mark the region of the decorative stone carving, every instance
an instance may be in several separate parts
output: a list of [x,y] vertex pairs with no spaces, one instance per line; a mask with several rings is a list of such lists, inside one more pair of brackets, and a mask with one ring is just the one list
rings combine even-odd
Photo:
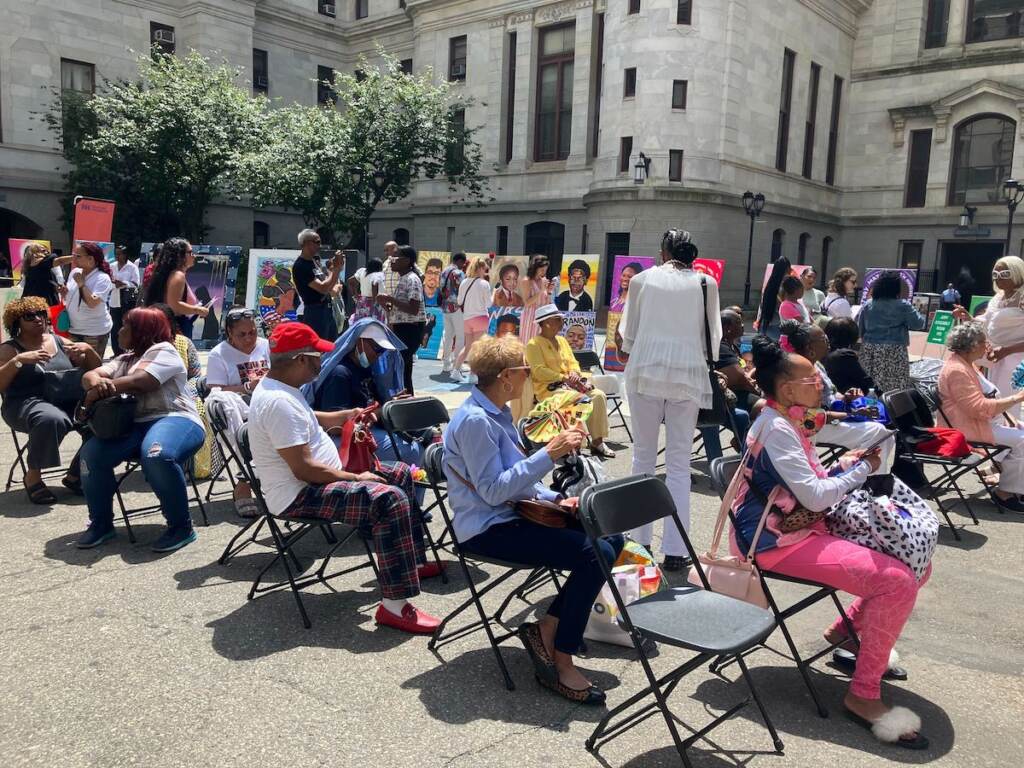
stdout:
[[575,0],[573,1],[539,8],[536,12],[534,21],[538,24],[544,24],[559,21],[568,18],[575,17],[577,10],[593,7],[593,0]]

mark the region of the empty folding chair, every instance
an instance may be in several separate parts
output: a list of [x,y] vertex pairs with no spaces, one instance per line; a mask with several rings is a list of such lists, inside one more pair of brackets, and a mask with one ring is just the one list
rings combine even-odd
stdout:
[[216,442],[224,459],[216,473],[211,476],[204,499],[209,502],[215,491],[215,484],[225,474],[230,484],[227,492],[233,492],[234,483],[241,471],[240,462],[231,440],[229,433],[230,427],[222,403],[215,400],[205,402],[206,413]]
[[[439,489],[438,482],[445,478],[443,466],[444,448],[442,443],[437,443],[428,447],[425,458],[428,480],[434,488],[440,510],[452,540],[452,548],[463,572],[471,596],[444,617],[427,646],[432,652],[444,645],[481,629],[485,632],[508,690],[514,690],[515,687],[502,655],[499,645],[515,635],[515,630],[506,625],[503,615],[514,598],[525,591],[531,591],[551,579],[559,587],[558,579],[550,570],[482,556],[475,554],[464,554],[456,537],[449,512],[444,501],[446,497]],[[520,587],[507,595],[494,613],[489,614],[485,611],[482,600],[490,592],[517,574],[525,571],[530,572]],[[491,579],[480,589],[474,584],[468,561],[493,565],[506,569],[501,574]],[[479,619],[446,634],[446,629],[452,621],[470,607],[476,608]]]
[[[292,591],[303,623],[306,628],[311,628],[311,622],[302,600],[300,590],[314,584],[325,584],[332,579],[368,567],[372,568],[376,577],[378,570],[369,544],[363,536],[359,537],[366,549],[368,562],[327,574],[328,566],[334,554],[359,531],[354,527],[344,536],[336,539],[321,561],[319,568],[309,577],[301,577],[302,568],[294,551],[294,546],[313,530],[324,531],[334,525],[331,520],[319,518],[284,517],[270,513],[263,495],[260,481],[253,469],[248,434],[248,425],[244,424],[235,433],[238,453],[267,527],[271,535],[276,555],[256,576],[247,597],[251,601],[256,595],[288,588]],[[268,571],[279,562],[285,570],[286,580],[264,586],[262,582]]]
[[[618,415],[619,424],[609,424],[613,428],[624,428],[631,443],[633,440],[629,426],[622,410],[623,398],[618,392],[605,392],[608,405],[609,423],[611,415]],[[596,367],[602,376],[606,374],[599,356],[595,351],[589,350],[573,352],[574,356],[581,369],[586,372],[590,372]]]
[[[828,713],[810,677],[809,670],[816,661],[834,650],[846,640],[829,644],[823,649],[805,658],[800,653],[786,622],[790,618],[823,600],[831,598],[844,624],[849,639],[855,644],[859,643],[857,634],[847,616],[835,588],[815,581],[787,576],[759,568],[760,580],[770,608],[789,650],[789,657],[796,665],[820,716],[827,717]],[[739,456],[715,458],[710,467],[712,484],[719,496],[723,497],[743,458]],[[770,581],[779,581],[810,588],[813,592],[785,608],[780,607],[770,587]],[[717,672],[732,662],[723,658],[712,667]],[[730,520],[735,530],[735,519],[730,511]],[[768,648],[766,642],[761,642],[762,647]]]

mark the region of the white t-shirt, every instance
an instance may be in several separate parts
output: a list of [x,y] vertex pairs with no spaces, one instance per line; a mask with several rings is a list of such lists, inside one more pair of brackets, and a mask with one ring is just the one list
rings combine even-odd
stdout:
[[207,365],[207,385],[212,386],[238,386],[248,381],[256,383],[269,371],[269,344],[266,338],[258,338],[254,350],[248,354],[241,352],[226,341],[220,342],[209,354]]
[[67,293],[65,301],[70,321],[70,333],[85,336],[102,336],[109,333],[113,325],[107,304],[107,300],[113,287],[113,283],[105,273],[95,268],[85,279],[84,286],[100,300],[96,307],[90,307],[81,297],[78,285],[74,278],[76,273],[81,273],[82,269],[78,268],[71,271],[67,284]]
[[[111,266],[114,281],[120,281],[133,286],[137,289],[140,285],[141,281],[139,270],[137,265],[128,259],[123,267],[118,266],[116,262]],[[109,306],[112,308],[120,308],[120,289],[113,285],[109,300]]]
[[313,411],[299,390],[274,379],[264,378],[254,390],[249,407],[249,441],[253,457],[254,470],[260,481],[269,511],[273,514],[281,514],[307,486],[296,477],[277,450],[308,444],[314,461],[341,470],[342,466],[338,449],[319,424]]
[[491,302],[491,293],[490,286],[487,280],[480,278],[465,278],[459,287],[458,303],[463,306],[463,318],[468,319],[488,315],[488,308]]
[[154,377],[160,384],[159,388],[151,392],[136,394],[137,401],[136,422],[149,422],[168,416],[179,416],[189,418],[205,430],[205,426],[198,413],[193,395],[187,390],[187,370],[181,357],[170,342],[159,342],[150,347],[142,356],[134,360],[131,353],[122,354],[99,368],[113,379],[141,370]]

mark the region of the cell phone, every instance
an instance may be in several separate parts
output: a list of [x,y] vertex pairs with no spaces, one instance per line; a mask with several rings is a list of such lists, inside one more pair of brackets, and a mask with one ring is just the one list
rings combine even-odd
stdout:
[[886,434],[866,449],[862,449],[861,454],[864,455],[872,452],[877,449],[887,440],[894,439],[895,433],[887,431]]

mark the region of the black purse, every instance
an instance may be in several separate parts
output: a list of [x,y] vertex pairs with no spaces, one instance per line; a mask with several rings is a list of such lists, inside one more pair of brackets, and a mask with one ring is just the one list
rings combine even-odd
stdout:
[[83,396],[83,389],[82,384],[83,370],[76,368],[57,371],[43,371],[43,396],[45,401],[59,407],[70,406],[80,401]]
[[104,440],[114,440],[124,438],[134,429],[137,406],[137,398],[133,394],[121,393],[97,401],[90,406],[80,405],[78,410],[80,414],[79,421],[86,424],[95,437]]
[[721,386],[716,373],[712,357],[710,328],[707,316],[707,290],[706,277],[701,274],[701,287],[703,299],[703,315],[705,342],[705,354],[712,394],[712,407],[708,409],[700,409],[698,416],[698,425],[718,425],[727,426],[736,434],[733,411]]

